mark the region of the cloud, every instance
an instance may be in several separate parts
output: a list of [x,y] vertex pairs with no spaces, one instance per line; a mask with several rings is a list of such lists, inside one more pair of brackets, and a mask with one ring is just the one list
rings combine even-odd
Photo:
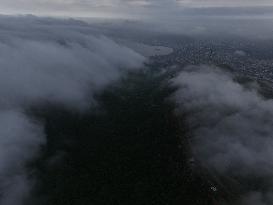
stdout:
[[245,7],[252,6],[266,6],[273,5],[271,0],[259,0],[261,1],[253,0],[232,0],[228,1],[222,0],[178,0],[177,2],[182,5],[186,6],[203,7],[217,7],[230,6],[234,7],[241,6],[247,6]]
[[[273,100],[269,99],[265,99],[257,93],[255,89],[247,89],[233,80],[232,76],[216,68],[210,68],[206,66],[193,66],[187,68],[172,80],[173,84],[179,87],[174,97],[178,107],[178,113],[187,118],[189,126],[192,128],[193,138],[192,144],[195,155],[202,163],[210,169],[216,170],[220,175],[233,177],[243,184],[248,192],[248,196],[244,198],[242,204],[273,204],[273,186],[273,156],[272,152],[273,140]],[[251,190],[250,183],[260,188]],[[182,114],[187,112],[187,116]],[[259,179],[258,185],[256,180]]]
[[30,185],[31,181],[27,179],[26,171],[24,165],[24,163],[31,159],[38,151],[40,145],[44,144],[45,142],[43,131],[43,127],[39,123],[32,121],[21,112],[16,110],[1,110],[0,113],[0,182],[0,186],[1,194],[0,203],[4,205],[20,205],[27,195],[30,189]]
[[130,49],[117,44],[106,37],[94,36],[88,25],[79,21],[69,20],[58,20],[46,18],[26,17],[16,17],[0,16],[0,23],[0,146],[0,205],[17,205],[21,204],[31,184],[25,169],[25,163],[36,155],[41,145],[45,143],[45,139],[43,131],[43,125],[32,120],[31,116],[25,115],[25,108],[43,103],[58,103],[71,109],[80,110],[88,108],[94,94],[114,82],[127,70],[141,67],[144,58]]
[[183,13],[183,8],[194,7],[244,7],[255,6],[253,7],[262,6],[273,6],[272,0],[262,0],[258,1],[254,0],[232,0],[228,1],[222,0],[1,0],[0,11],[6,14],[23,14],[27,13],[39,15],[72,16],[87,16],[91,17],[95,16],[104,17],[117,17],[121,18],[136,17],[141,18],[144,12],[147,17],[155,15],[156,16],[163,12],[171,14],[173,10],[179,11]]

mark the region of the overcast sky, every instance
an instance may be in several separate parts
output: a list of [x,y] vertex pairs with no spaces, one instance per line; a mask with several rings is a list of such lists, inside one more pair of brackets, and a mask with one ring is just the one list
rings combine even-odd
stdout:
[[273,6],[273,0],[0,0],[0,12],[4,14],[30,14],[43,15],[74,16],[87,16],[110,17],[114,16],[118,17],[134,15],[150,12],[153,13],[165,11],[166,12],[170,12],[174,9],[180,9],[191,7],[240,7]]

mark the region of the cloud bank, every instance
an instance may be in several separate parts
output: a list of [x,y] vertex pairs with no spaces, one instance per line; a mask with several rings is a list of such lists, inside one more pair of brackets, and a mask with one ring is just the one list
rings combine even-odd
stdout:
[[273,6],[272,0],[231,0],[227,1],[223,0],[1,0],[0,12],[7,14],[26,14],[26,13],[38,15],[73,16],[73,17],[80,16],[91,17],[95,16],[100,17],[117,17],[121,18],[126,17],[141,17],[145,13],[146,17],[151,16],[158,16],[162,15],[167,16],[167,14],[172,15],[174,11],[178,14],[183,14],[184,8],[225,7],[264,7]]
[[89,26],[79,21],[46,19],[33,17],[16,17],[0,16],[0,140],[0,205],[21,205],[31,186],[31,181],[26,173],[25,164],[37,154],[41,145],[45,143],[45,139],[42,124],[37,122],[25,113],[25,109],[33,105],[38,105],[42,103],[54,103],[78,110],[86,109],[91,103],[93,94],[119,78],[125,70],[141,67],[144,58],[130,49],[119,45],[105,37],[94,36]]
[[242,184],[246,190],[246,196],[240,204],[268,205],[273,203],[273,155],[272,151],[273,143],[273,100],[265,99],[257,93],[255,89],[247,89],[232,79],[231,75],[218,69],[205,66],[197,67],[193,66],[187,68],[171,81],[178,89],[174,97],[178,107],[178,113],[188,117],[188,124],[191,128],[193,137],[192,143],[194,153],[204,166],[214,170],[221,175],[232,177]]

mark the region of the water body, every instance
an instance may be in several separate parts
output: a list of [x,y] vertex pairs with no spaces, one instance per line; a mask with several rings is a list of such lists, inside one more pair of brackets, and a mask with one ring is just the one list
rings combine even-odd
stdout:
[[163,46],[158,46],[148,45],[143,43],[139,43],[131,41],[128,41],[122,40],[121,43],[134,50],[142,55],[146,57],[157,56],[161,56],[168,55],[172,53],[173,53],[174,49],[172,48],[167,47]]

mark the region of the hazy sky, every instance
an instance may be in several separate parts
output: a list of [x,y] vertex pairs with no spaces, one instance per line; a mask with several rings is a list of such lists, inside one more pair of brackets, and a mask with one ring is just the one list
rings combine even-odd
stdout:
[[233,7],[266,6],[273,6],[273,0],[201,0],[0,0],[0,12],[6,14],[26,14],[24,13],[46,15],[87,16],[91,16],[110,17],[114,16],[118,17],[142,14],[144,12],[159,13],[163,11],[170,12],[174,9],[192,7]]

